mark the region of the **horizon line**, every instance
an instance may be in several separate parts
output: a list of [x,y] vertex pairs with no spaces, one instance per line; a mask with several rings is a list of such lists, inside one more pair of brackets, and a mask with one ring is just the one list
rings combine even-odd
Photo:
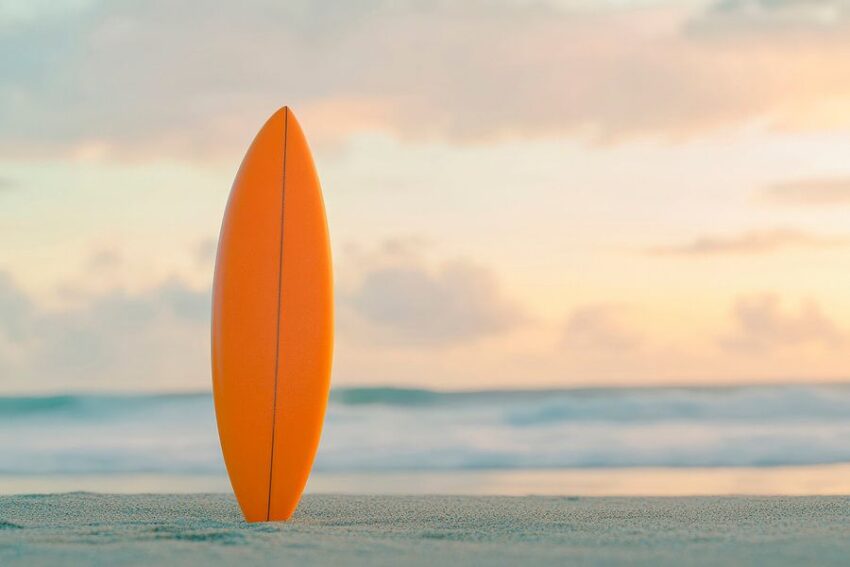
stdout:
[[[465,395],[503,393],[513,393],[522,394],[556,392],[583,392],[613,390],[621,391],[660,390],[727,390],[790,387],[850,387],[850,377],[838,380],[826,381],[806,381],[784,380],[760,382],[725,383],[714,384],[704,383],[694,383],[690,384],[676,383],[665,384],[659,383],[629,385],[613,383],[596,386],[581,385],[560,387],[510,387],[451,389],[434,388],[414,385],[408,386],[380,385],[343,385],[331,387],[331,392],[379,390],[399,392],[419,392],[440,395]],[[0,399],[21,398],[44,398],[97,396],[108,397],[145,397],[212,396],[212,387],[208,389],[176,390],[119,390],[101,389],[60,390],[41,392],[0,392]]]

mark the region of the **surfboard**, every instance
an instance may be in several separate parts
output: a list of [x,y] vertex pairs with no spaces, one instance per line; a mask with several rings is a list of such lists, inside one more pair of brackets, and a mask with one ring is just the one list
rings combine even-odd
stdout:
[[328,398],[333,346],[333,292],[329,236],[320,184],[306,138],[292,111],[286,106],[272,115],[255,137],[238,170],[225,211],[218,245],[213,290],[212,343],[212,380],[219,437],[230,482],[247,522],[287,520],[296,508],[308,478],[319,442]]

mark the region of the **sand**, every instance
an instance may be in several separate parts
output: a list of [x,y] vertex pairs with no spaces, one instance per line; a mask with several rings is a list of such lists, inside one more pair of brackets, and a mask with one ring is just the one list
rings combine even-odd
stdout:
[[798,565],[803,564],[846,565],[850,557],[850,497],[569,498],[565,497],[345,496],[307,495],[293,520],[285,524],[245,524],[232,497],[221,495],[111,495],[72,493],[0,497],[0,565],[203,565],[411,565],[605,565],[619,563],[655,565]]

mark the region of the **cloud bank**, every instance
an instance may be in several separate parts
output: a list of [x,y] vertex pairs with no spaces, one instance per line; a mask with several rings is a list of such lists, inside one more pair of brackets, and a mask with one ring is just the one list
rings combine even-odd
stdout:
[[16,285],[8,273],[0,272],[0,368],[4,377],[2,386],[6,390],[29,392],[63,390],[71,386],[77,389],[135,390],[144,389],[178,390],[209,383],[209,291],[193,289],[175,278],[143,292],[131,293],[118,289],[84,297],[71,307],[50,310],[42,308]]
[[[0,20],[0,49],[9,55],[0,66],[0,146],[7,155],[47,155],[194,158],[237,152],[247,144],[245,124],[257,124],[282,103],[294,105],[318,143],[339,142],[352,133],[379,130],[404,139],[476,143],[507,138],[574,135],[611,142],[642,135],[676,139],[720,128],[733,128],[755,122],[795,129],[850,125],[850,113],[844,103],[850,94],[850,35],[845,10],[787,2],[722,2],[710,8],[674,3],[600,10],[587,3],[570,9],[542,3],[488,2],[279,2],[248,0],[235,4],[125,0],[116,2],[81,3],[77,9],[48,10]],[[805,21],[808,13],[834,13],[802,41],[788,41],[786,20]],[[759,34],[726,33],[757,26]]]

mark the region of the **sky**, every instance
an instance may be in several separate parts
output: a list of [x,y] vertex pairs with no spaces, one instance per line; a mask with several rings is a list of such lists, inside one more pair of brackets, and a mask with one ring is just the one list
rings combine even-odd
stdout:
[[293,108],[311,144],[325,195],[335,264],[337,331],[333,384],[461,389],[832,382],[850,379],[850,90],[850,2],[832,0],[626,0],[275,2],[0,0],[0,392],[209,390],[210,288],[218,231],[231,183],[245,150],[265,119],[283,104]]

